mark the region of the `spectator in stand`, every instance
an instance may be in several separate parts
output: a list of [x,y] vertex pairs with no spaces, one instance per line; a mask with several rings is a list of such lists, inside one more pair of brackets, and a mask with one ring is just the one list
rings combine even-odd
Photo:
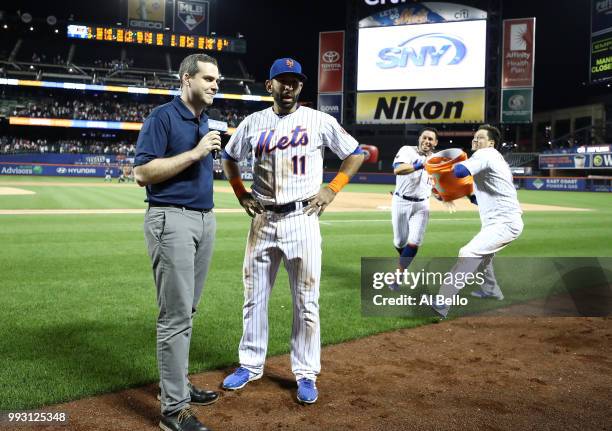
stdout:
[[66,139],[53,142],[41,138],[36,140],[32,140],[25,138],[8,136],[3,136],[0,141],[0,153],[6,154],[25,153],[50,153],[91,154],[99,154],[114,155],[135,156],[135,148],[134,143],[123,140],[114,142],[101,141],[90,139]]

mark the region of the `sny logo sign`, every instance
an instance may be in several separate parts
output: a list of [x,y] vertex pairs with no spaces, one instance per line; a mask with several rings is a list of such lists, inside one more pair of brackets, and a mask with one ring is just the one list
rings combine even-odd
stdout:
[[383,61],[377,62],[377,66],[382,69],[391,69],[399,67],[404,68],[408,66],[410,60],[415,67],[447,65],[455,65],[460,63],[465,57],[467,53],[467,49],[464,43],[457,37],[452,36],[439,33],[431,33],[414,37],[400,44],[396,47],[385,48],[379,51],[378,57]]

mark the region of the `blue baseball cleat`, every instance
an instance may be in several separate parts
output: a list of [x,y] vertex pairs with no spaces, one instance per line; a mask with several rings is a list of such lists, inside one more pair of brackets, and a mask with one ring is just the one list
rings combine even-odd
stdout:
[[252,373],[247,369],[243,367],[239,367],[231,374],[224,379],[222,386],[224,389],[233,390],[237,390],[243,388],[248,382],[260,379],[264,373],[256,374]]
[[491,298],[492,299],[503,300],[504,298],[503,294],[498,295],[491,293],[486,292],[482,290],[476,290],[471,292],[471,296],[483,299],[487,299]]
[[386,286],[392,291],[397,292],[401,291],[400,290],[400,286],[395,282],[392,283]]
[[311,404],[316,402],[318,398],[318,391],[314,381],[306,378],[303,378],[297,381],[298,386],[297,397],[298,401],[303,402],[301,403]]

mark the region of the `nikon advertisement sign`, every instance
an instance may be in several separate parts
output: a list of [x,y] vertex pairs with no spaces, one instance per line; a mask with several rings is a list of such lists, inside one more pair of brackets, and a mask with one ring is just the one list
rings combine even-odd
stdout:
[[469,89],[465,90],[458,90],[375,92],[357,93],[357,106],[356,123],[361,124],[452,123],[464,123],[468,122],[480,123],[484,121],[485,94],[484,89]]

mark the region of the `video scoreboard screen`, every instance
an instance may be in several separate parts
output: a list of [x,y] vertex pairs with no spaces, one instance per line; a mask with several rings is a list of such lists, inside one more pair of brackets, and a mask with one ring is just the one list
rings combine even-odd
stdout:
[[357,91],[463,88],[484,87],[486,59],[486,20],[465,21],[410,25],[363,28],[359,28]]
[[222,37],[200,36],[177,34],[173,33],[152,31],[100,26],[76,25],[67,25],[67,36],[71,38],[104,41],[128,44],[136,44],[152,46],[160,46],[237,53],[246,53],[246,40],[233,38]]

